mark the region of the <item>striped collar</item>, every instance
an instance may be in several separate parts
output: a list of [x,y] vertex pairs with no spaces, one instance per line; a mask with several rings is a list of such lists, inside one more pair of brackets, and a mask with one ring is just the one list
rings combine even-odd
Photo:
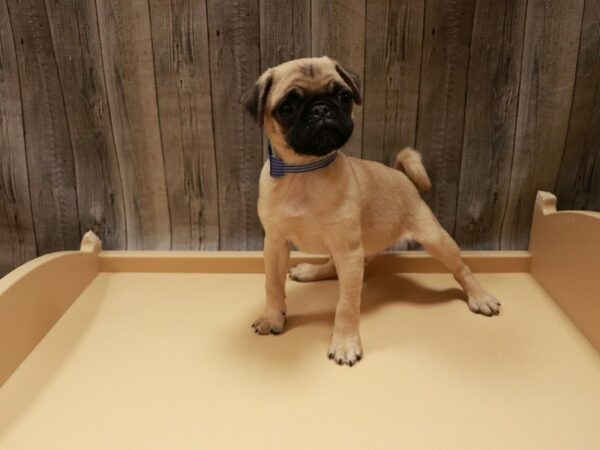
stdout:
[[278,158],[273,152],[269,142],[268,148],[270,165],[270,175],[274,178],[281,178],[287,173],[301,173],[313,171],[323,168],[331,164],[336,159],[337,151],[334,151],[330,153],[323,158],[306,164],[293,165],[285,163],[282,159]]

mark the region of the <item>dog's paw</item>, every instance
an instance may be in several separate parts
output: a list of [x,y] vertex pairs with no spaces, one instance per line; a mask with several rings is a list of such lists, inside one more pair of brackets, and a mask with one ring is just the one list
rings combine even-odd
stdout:
[[335,277],[336,275],[335,269],[330,263],[320,264],[313,264],[303,263],[292,267],[289,271],[290,278],[299,282],[306,282],[317,281]]
[[494,297],[489,294],[485,294],[477,297],[469,297],[468,300],[469,309],[473,312],[482,314],[486,316],[491,316],[498,315],[500,312],[501,303]]
[[314,269],[315,265],[303,263],[304,264],[299,264],[293,267],[289,270],[289,274],[290,278],[296,281],[302,282],[311,281],[314,279],[314,274],[315,270]]
[[286,319],[285,313],[277,309],[267,309],[260,317],[256,319],[252,326],[254,329],[255,333],[263,335],[270,334],[281,334],[283,331]]
[[348,366],[352,366],[356,363],[361,360],[363,355],[360,337],[359,333],[345,334],[333,333],[330,346],[328,350],[328,357],[340,365],[348,364]]

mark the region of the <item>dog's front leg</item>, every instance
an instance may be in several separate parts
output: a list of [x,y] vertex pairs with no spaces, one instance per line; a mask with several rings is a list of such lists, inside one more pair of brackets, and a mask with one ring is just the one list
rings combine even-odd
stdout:
[[264,241],[264,252],[266,283],[266,308],[264,312],[252,325],[258,334],[279,334],[283,331],[285,323],[286,306],[285,301],[285,284],[288,268],[288,264],[291,247],[290,243],[282,238],[271,236],[267,234]]
[[359,243],[351,247],[332,249],[332,256],[337,270],[339,282],[339,298],[336,310],[334,326],[330,346],[328,352],[329,358],[333,359],[339,364],[347,364],[351,367],[362,358],[362,349],[359,328],[361,294],[364,270],[364,253],[362,245]]

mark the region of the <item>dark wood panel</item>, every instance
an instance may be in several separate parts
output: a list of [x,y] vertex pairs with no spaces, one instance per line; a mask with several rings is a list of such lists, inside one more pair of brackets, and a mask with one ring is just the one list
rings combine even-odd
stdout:
[[[345,67],[359,75],[362,84],[364,81],[365,19],[366,0],[331,1],[327,0],[312,0],[311,12],[312,22],[312,55],[316,57],[326,55],[338,61]],[[345,153],[352,156],[362,157],[363,108],[355,105],[354,114],[355,125],[354,132],[350,140],[343,149]]]
[[526,0],[509,0],[505,2],[478,2],[476,6],[471,47],[465,119],[464,135],[455,236],[464,249],[496,249],[500,247],[500,229],[507,202],[514,145],[526,5]]
[[33,224],[26,159],[20,86],[12,27],[10,21],[6,1],[0,0],[0,195],[0,278],[17,266],[35,257],[37,254]]
[[424,0],[415,0],[399,3],[393,0],[367,0],[366,41],[364,103],[363,158],[383,162],[388,165],[392,165],[398,152],[406,146],[416,146],[416,129],[424,17]]
[[187,0],[150,0],[150,5],[154,62],[166,178],[172,228],[172,249],[217,249],[219,240],[219,214],[217,178],[211,97],[206,6],[204,2],[191,2]]
[[252,118],[244,111],[239,102],[242,94],[253,85],[260,73],[259,28],[259,15],[258,0],[240,0],[230,3],[217,0],[209,0],[207,4],[208,14],[213,114],[219,191],[220,249],[256,249],[262,247],[262,231],[256,209],[258,193],[258,179],[262,163],[261,132]]
[[46,0],[53,45],[64,95],[64,100],[73,150],[76,176],[80,229],[82,234],[91,229],[100,237],[106,249],[127,247],[125,218],[122,188],[107,99],[95,2]]
[[124,202],[126,215],[128,249],[169,249],[171,245],[170,221],[156,95],[148,3],[142,1],[124,2],[117,0],[97,0],[97,6],[106,84],[116,147],[123,185]]
[[549,190],[554,187],[562,157],[566,137],[572,98],[583,11],[583,0],[566,1],[560,0],[529,0],[527,9],[515,147],[510,184],[509,196],[501,234],[501,248],[508,249],[527,248],[534,201],[537,190]]
[[311,30],[310,26],[311,16],[311,0],[260,0],[260,47],[261,71],[292,59],[311,56]]
[[558,195],[558,209],[584,209],[600,211],[600,20],[600,1],[586,0],[584,9],[574,94],[567,138],[559,174],[554,192]]
[[423,155],[423,159],[433,185],[432,190],[423,195],[444,228],[452,233],[455,227],[459,177],[463,139],[465,98],[475,0],[468,0],[461,2],[449,2],[442,0],[426,1],[418,113],[417,136],[416,145]]
[[8,0],[8,8],[12,24],[20,79],[30,192],[38,253],[42,254],[58,250],[78,248],[80,240],[80,230],[78,214],[74,164],[62,89],[52,45],[50,29],[44,3],[32,0]]
[[100,235],[106,248],[261,249],[263,235],[256,211],[258,176],[266,153],[260,130],[239,104],[240,96],[266,68],[297,57],[329,55],[363,77],[364,106],[355,109],[356,129],[346,153],[389,164],[399,149],[411,144],[421,151],[434,188],[425,197],[445,228],[454,233],[463,248],[527,248],[533,200],[537,189],[556,190],[560,209],[600,209],[600,2],[589,0],[509,0],[504,2],[421,0],[240,0],[228,1],[150,0],[144,1],[0,0],[0,274],[41,253],[78,247],[81,233],[91,227]]

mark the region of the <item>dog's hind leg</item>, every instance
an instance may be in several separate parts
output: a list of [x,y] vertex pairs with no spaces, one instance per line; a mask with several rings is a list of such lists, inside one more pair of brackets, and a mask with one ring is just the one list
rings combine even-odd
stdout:
[[335,266],[331,257],[326,263],[318,264],[312,264],[304,263],[296,265],[289,270],[289,275],[291,279],[301,282],[308,282],[336,278],[337,274]]
[[[310,282],[337,278],[337,271],[332,259],[330,258],[326,263],[318,264],[301,263],[293,267],[289,270],[289,275],[291,279],[301,282]],[[365,266],[373,259],[375,255],[364,258],[364,264]]]
[[497,315],[500,311],[500,302],[484,290],[475,277],[468,266],[462,261],[459,247],[449,234],[444,230],[426,204],[422,202],[415,217],[415,221],[412,225],[411,233],[415,240],[421,243],[429,254],[443,263],[452,273],[467,295],[469,308],[474,312],[488,316]]

